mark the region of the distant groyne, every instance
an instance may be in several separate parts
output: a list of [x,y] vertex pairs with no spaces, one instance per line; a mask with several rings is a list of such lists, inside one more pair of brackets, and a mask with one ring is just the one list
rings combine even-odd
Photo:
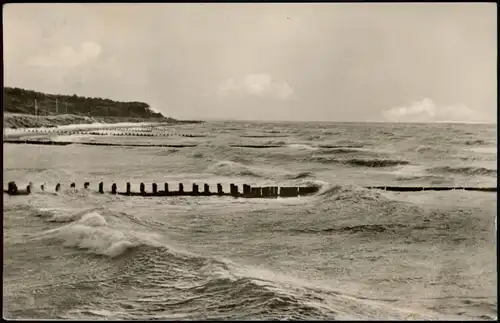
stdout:
[[72,144],[79,145],[106,146],[129,147],[156,147],[175,148],[179,148],[196,147],[196,144],[124,144],[120,143],[88,142],[59,141],[41,140],[3,140],[4,143],[22,144],[45,145],[54,145],[59,146],[74,145]]
[[433,186],[425,187],[418,187],[412,186],[414,187],[400,186],[371,186],[365,188],[370,189],[376,189],[389,191],[406,192],[411,192],[434,191],[440,191],[461,190],[472,191],[493,192],[497,192],[497,187],[431,187]]
[[[4,139],[2,143],[21,144],[44,145],[57,145],[62,146],[76,144],[83,145],[106,146],[116,146],[139,147],[163,147],[176,148],[195,147],[199,145],[195,144],[149,144],[143,143],[139,144],[135,144],[95,142],[66,141],[60,141],[32,139]],[[282,145],[245,145],[229,145],[229,147],[234,148],[279,148],[284,146]]]
[[[116,128],[85,129],[87,130],[77,129],[57,129],[53,128],[33,129],[28,129],[19,131],[22,133],[44,134],[67,135],[81,135],[88,134],[86,135],[109,136],[134,136],[157,137],[167,137],[172,136],[187,137],[191,137],[195,138],[200,137],[207,137],[209,134],[195,134],[191,133],[169,132],[164,131],[156,133],[153,133],[153,129],[158,130],[153,128],[134,128],[123,130]],[[16,133],[12,133],[13,136],[17,135]]]

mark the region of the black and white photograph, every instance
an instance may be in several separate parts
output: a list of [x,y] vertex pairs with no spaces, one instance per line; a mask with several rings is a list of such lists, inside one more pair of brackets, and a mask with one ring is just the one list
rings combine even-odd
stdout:
[[3,317],[7,320],[222,320],[344,320],[371,321],[406,320],[497,321],[497,247],[497,4],[493,2],[284,2],[138,3],[7,3],[2,6],[3,80]]

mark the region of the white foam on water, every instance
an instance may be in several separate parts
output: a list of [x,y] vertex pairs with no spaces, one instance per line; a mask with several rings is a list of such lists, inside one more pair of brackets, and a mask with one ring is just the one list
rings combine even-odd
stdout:
[[103,215],[96,211],[89,212],[64,216],[61,214],[57,215],[58,222],[66,221],[74,219],[75,221],[61,227],[45,231],[38,235],[38,239],[49,238],[55,238],[63,241],[63,245],[69,247],[74,247],[87,250],[95,254],[111,257],[115,257],[120,255],[130,248],[143,244],[160,245],[156,240],[156,235],[151,233],[145,234],[131,230],[113,228],[108,222]]

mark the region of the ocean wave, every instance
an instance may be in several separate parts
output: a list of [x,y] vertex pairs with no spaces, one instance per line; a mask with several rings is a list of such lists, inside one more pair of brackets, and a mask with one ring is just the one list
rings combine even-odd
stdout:
[[331,158],[323,156],[314,156],[311,158],[313,162],[325,163],[326,164],[334,163],[347,165],[352,166],[371,167],[375,168],[382,167],[391,167],[401,165],[406,165],[411,163],[405,160],[385,159],[362,159],[358,158],[346,159],[341,159]]
[[315,177],[315,175],[313,172],[309,172],[305,171],[306,172],[301,172],[294,174],[287,174],[283,177],[286,179],[290,179],[291,180],[295,179],[299,179]]
[[325,139],[325,136],[321,135],[308,135],[310,136],[306,136],[305,135],[304,140],[310,141],[314,141],[323,140]]
[[308,234],[313,234],[336,233],[380,233],[397,229],[398,228],[404,228],[408,227],[407,225],[395,223],[388,223],[386,224],[371,224],[351,226],[337,226],[326,228],[312,228],[292,229],[287,231],[299,233]]
[[305,150],[310,150],[315,151],[313,150],[318,150],[319,148],[309,145],[303,144],[290,144],[286,147],[292,148],[290,149]]
[[475,140],[467,140],[464,142],[462,142],[466,145],[476,145],[474,146],[485,145],[489,143],[484,140],[479,139]]
[[[205,256],[161,246],[154,247],[143,245],[134,249],[116,262],[121,268],[114,276],[114,282],[122,287],[133,286],[126,299],[117,299],[112,304],[108,302],[99,304],[99,313],[111,318],[121,318],[140,317],[144,319],[171,319],[175,316],[187,319],[194,319],[202,317],[206,319],[290,319],[335,318],[335,312],[321,298],[310,296],[311,291],[307,292],[304,287],[294,284],[294,279],[290,277],[282,282],[278,279],[279,274],[268,271],[235,264],[228,260],[215,257]],[[72,311],[79,317],[88,315],[89,306]],[[122,312],[123,306],[127,306],[127,313]],[[94,304],[100,301],[94,300]],[[171,310],[175,309],[175,315]],[[161,311],[156,310],[161,307]]]
[[425,145],[421,145],[414,149],[415,152],[423,153],[428,152],[444,152],[442,148],[434,146]]
[[[75,307],[72,312],[78,317],[92,317],[89,310],[107,318],[171,319],[175,317],[194,319],[202,317],[206,319],[340,319],[348,317],[370,317],[372,311],[379,311],[382,307],[375,301],[368,302],[343,292],[319,286],[310,281],[304,281],[287,273],[235,263],[227,259],[199,254],[175,248],[167,244],[150,243],[131,231],[117,230],[100,212],[92,211],[84,214],[72,224],[43,232],[44,239],[61,240],[64,246],[78,248],[94,254],[107,256],[99,260],[107,262],[100,271],[108,280],[98,288],[105,289],[111,284],[129,290],[125,298],[118,298],[110,302],[104,299],[94,298],[91,304],[83,304],[81,308]],[[397,224],[366,224],[324,229],[325,232],[337,230],[348,233],[368,233],[375,234],[396,229]],[[351,187],[335,187],[327,190],[326,195],[358,190]],[[399,318],[398,309],[386,307],[385,314],[389,317]],[[366,310],[359,312],[360,306]]]
[[271,171],[248,166],[237,162],[229,161],[220,161],[214,165],[210,166],[207,170],[212,173],[219,176],[240,176],[255,177],[259,178],[262,177],[266,177],[266,175],[272,175]]
[[317,153],[326,154],[350,154],[362,152],[361,150],[352,148],[334,148],[330,149],[324,149]]
[[72,222],[80,220],[84,216],[92,212],[97,212],[100,208],[85,209],[75,212],[75,210],[60,208],[39,208],[35,215],[43,219],[48,222],[56,222],[61,223]]
[[328,186],[323,188],[317,195],[329,200],[338,201],[384,201],[389,200],[382,195],[379,191],[367,189],[362,187],[349,185],[350,186],[344,186],[337,185],[333,186]]
[[482,176],[480,175],[487,176],[497,176],[497,170],[490,169],[482,167],[472,167],[474,166],[462,167],[441,166],[439,167],[434,167],[426,169],[427,172],[432,173],[444,173],[461,174],[471,176],[477,175]]
[[130,249],[141,245],[148,244],[155,245],[153,241],[144,234],[128,230],[120,230],[111,226],[102,214],[96,211],[89,211],[63,217],[53,215],[49,221],[57,220],[54,222],[72,222],[57,228],[48,230],[38,234],[35,238],[46,240],[56,240],[61,241],[63,246],[76,248],[86,250],[94,254],[115,258]]
[[349,159],[347,160],[342,162],[345,164],[356,166],[375,167],[390,167],[400,165],[406,165],[410,163],[407,161],[402,160],[382,159]]
[[351,143],[341,144],[340,143],[336,145],[325,144],[321,144],[317,146],[320,148],[327,149],[346,148],[361,148],[365,146],[361,144],[349,144]]
[[297,179],[310,178],[315,176],[314,173],[305,171],[304,172],[292,173],[285,170],[250,166],[234,161],[220,161],[215,164],[208,167],[207,171],[219,176],[224,176],[237,177],[241,176],[268,179],[282,179],[293,180]]
[[264,145],[284,145],[287,143],[283,140],[269,140],[264,143]]
[[[142,246],[135,250],[126,264],[126,277],[120,277],[123,281],[134,286],[135,295],[128,293],[126,304],[140,302],[140,313],[135,313],[136,317],[147,318],[166,319],[173,318],[168,314],[170,308],[175,308],[177,313],[186,319],[200,318],[199,308],[204,310],[204,319],[331,319],[371,317],[376,312],[390,318],[403,318],[409,314],[374,300],[369,302],[362,298],[309,281],[305,281],[283,272],[234,263],[229,260],[181,252],[173,253],[167,248],[153,248]],[[393,230],[397,225],[346,227],[346,230],[356,232],[380,232],[384,230]],[[154,310],[160,306],[163,310],[159,313]],[[183,297],[175,297],[180,293]]]
[[[155,153],[154,154],[154,155],[159,156],[168,156],[180,151],[176,148],[170,148],[168,149],[163,149]],[[130,148],[136,148],[134,147],[127,147]]]
[[361,148],[355,148],[344,147],[340,148],[331,148],[327,149],[323,148],[316,152],[316,154],[321,155],[356,155],[368,157],[379,157],[382,155],[387,155],[387,152],[367,149]]

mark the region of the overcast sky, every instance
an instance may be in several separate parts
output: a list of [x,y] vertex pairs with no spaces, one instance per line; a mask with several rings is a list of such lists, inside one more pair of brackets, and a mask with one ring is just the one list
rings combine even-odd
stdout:
[[497,34],[496,3],[382,3],[282,3],[270,4],[248,3],[221,3],[216,4],[8,4],[3,7],[5,85],[27,88],[50,93],[73,94],[130,101],[144,101],[165,115],[180,118],[204,118],[264,120],[373,121],[480,121],[496,123],[497,101]]

